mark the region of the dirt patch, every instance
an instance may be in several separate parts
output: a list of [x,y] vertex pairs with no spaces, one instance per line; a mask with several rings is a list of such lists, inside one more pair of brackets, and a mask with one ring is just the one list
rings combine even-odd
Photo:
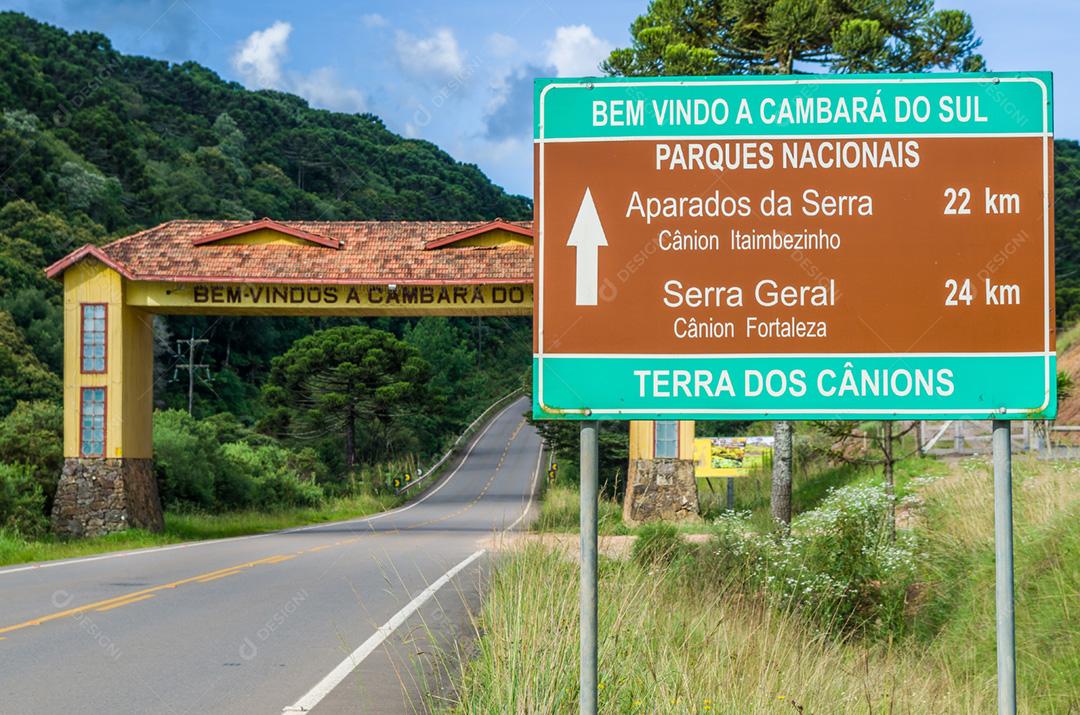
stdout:
[[[478,541],[478,547],[497,552],[520,550],[534,544],[538,544],[556,551],[569,560],[578,561],[580,545],[579,535],[574,533],[503,533]],[[634,543],[638,537],[634,535],[607,535],[598,537],[599,553],[605,557],[621,560],[629,559]],[[687,543],[698,544],[706,543],[711,536],[707,534],[686,534],[682,537]]]

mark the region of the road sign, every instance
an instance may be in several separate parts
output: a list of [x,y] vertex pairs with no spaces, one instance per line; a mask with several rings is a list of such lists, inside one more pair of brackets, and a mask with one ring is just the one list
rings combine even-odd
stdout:
[[541,80],[535,86],[536,240],[534,414],[542,419],[784,419],[1049,418],[1056,413],[1053,293],[1051,76],[1047,73]]
[[773,437],[759,436],[741,437],[706,437],[694,439],[694,452],[695,474],[696,478],[746,477],[768,468],[772,462]]

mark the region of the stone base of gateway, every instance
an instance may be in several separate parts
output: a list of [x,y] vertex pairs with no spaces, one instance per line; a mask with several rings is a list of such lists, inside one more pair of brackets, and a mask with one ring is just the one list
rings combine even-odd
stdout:
[[629,525],[655,520],[674,521],[693,521],[699,519],[699,506],[693,460],[661,459],[634,459],[630,461],[627,486],[623,508],[623,520]]
[[154,531],[163,530],[163,516],[152,459],[83,459],[69,458],[65,460],[51,515],[53,532],[59,535],[80,537],[97,536],[136,527]]

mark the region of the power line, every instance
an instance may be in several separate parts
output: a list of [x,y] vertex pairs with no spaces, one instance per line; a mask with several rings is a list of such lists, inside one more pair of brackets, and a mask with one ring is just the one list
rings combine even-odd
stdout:
[[[193,412],[193,395],[196,369],[204,369],[207,375],[206,379],[209,380],[209,364],[196,364],[194,361],[194,354],[196,345],[206,344],[210,340],[203,338],[195,338],[195,330],[192,326],[190,338],[178,340],[177,355],[183,355],[182,346],[187,345],[187,363],[176,368],[188,371],[188,411],[190,416]],[[174,376],[176,371],[174,368]]]

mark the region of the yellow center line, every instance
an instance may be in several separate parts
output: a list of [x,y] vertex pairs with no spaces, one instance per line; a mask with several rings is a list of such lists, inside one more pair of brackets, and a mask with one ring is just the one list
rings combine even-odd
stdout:
[[285,554],[271,557],[265,562],[268,564],[274,564],[279,563],[296,558],[297,554]]
[[140,596],[108,605],[100,608],[94,609],[98,612],[106,612],[110,610],[155,597],[156,594],[151,593]]
[[277,555],[193,576],[157,586],[68,609],[9,626],[0,628],[0,634],[7,633],[92,610],[99,610],[112,604],[121,605],[127,605],[121,602],[131,601],[146,594],[152,594],[167,589],[172,589],[220,574],[237,570],[251,568],[263,564],[273,564],[289,558],[294,558],[294,555]]
[[198,583],[207,583],[219,579],[227,577],[236,575],[242,573],[242,571],[238,569],[203,578],[198,580]]
[[405,528],[405,530],[427,526],[432,524],[439,523],[458,516],[469,510],[479,502],[486,494],[493,482],[502,466],[509,451],[511,444],[525,425],[525,421],[523,418],[518,424],[508,440],[501,455],[496,467],[479,493],[472,500],[459,510],[447,515],[422,522]]

